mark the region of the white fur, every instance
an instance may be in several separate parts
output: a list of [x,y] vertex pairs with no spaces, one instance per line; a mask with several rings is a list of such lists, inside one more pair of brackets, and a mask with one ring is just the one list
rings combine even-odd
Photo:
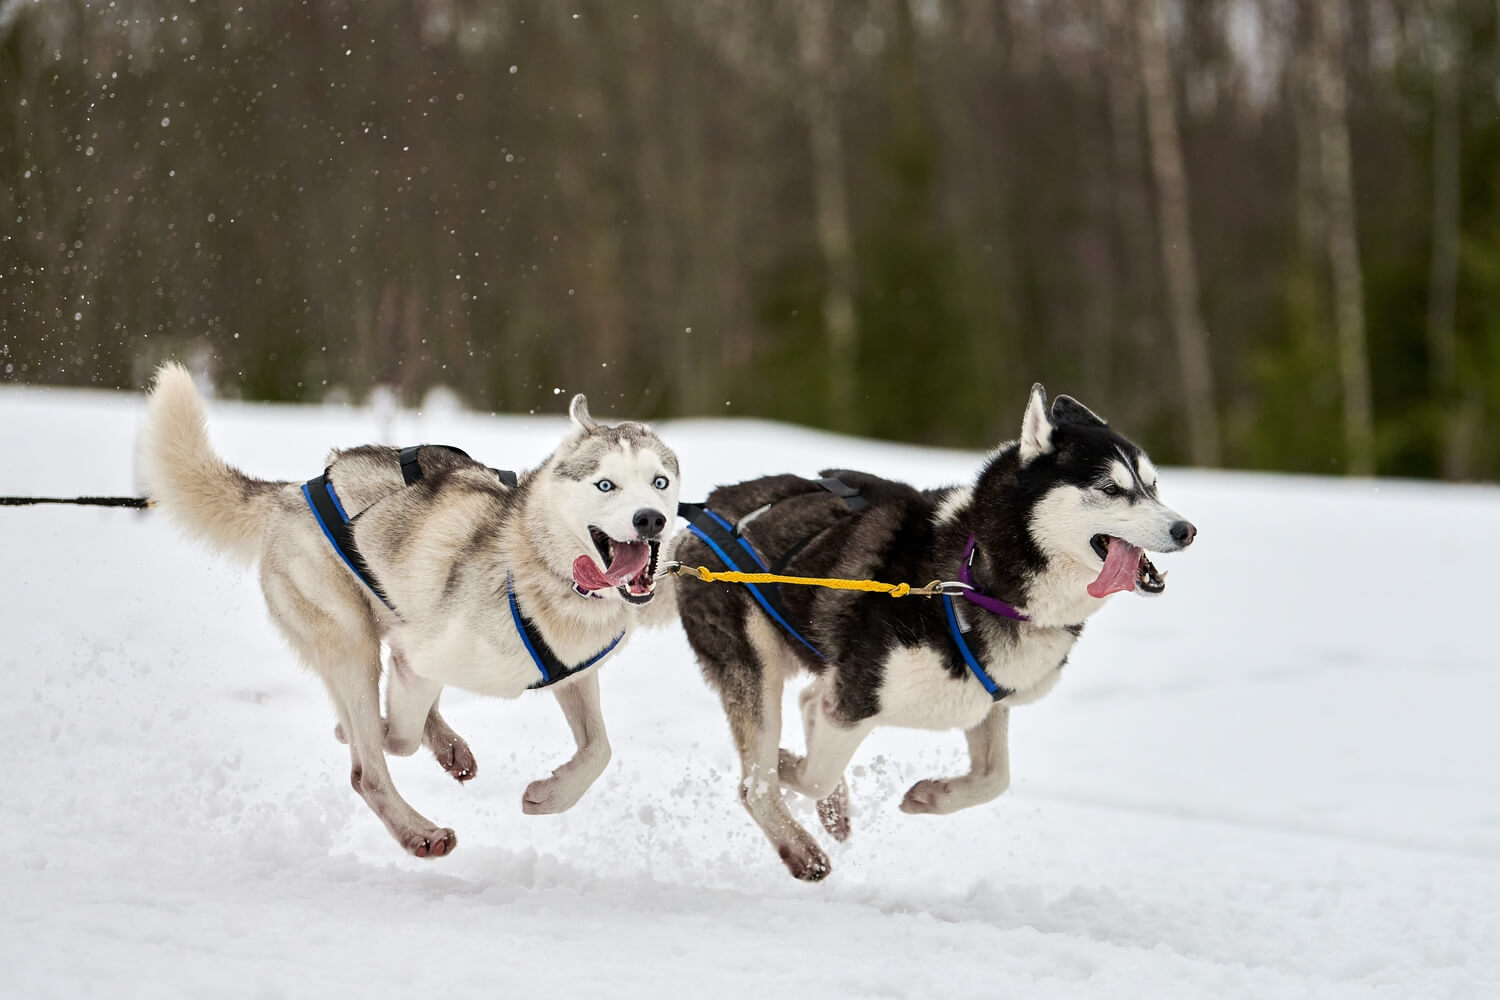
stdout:
[[257,510],[257,516],[245,517],[242,512],[241,485],[247,477],[223,461],[214,450],[207,433],[205,407],[187,368],[170,362],[160,368],[147,408],[146,429],[140,441],[141,466],[148,493],[184,531],[245,563],[253,562],[260,552],[265,509]]
[[597,422],[590,415],[585,394],[575,394],[570,403],[569,414],[570,420],[575,428],[584,431],[592,430],[597,426]]
[[972,501],[974,490],[972,486],[955,487],[937,507],[933,519],[935,525],[940,526],[956,519]]
[[1045,390],[1038,382],[1032,388],[1023,420],[1020,442],[1019,463],[1024,467],[1040,456],[1050,453],[1053,449],[1052,435],[1053,427],[1048,410]]
[[1158,552],[1173,552],[1182,546],[1170,535],[1172,525],[1182,517],[1153,496],[1137,497],[1133,502],[1123,497],[1109,497],[1101,492],[1062,484],[1049,491],[1033,508],[1031,526],[1032,537],[1049,560],[1049,568],[1033,582],[1026,610],[1037,622],[1063,624],[1080,622],[1100,606],[1101,601],[1088,595],[1087,587],[1104,565],[1090,543],[1095,534],[1113,535],[1143,549]]
[[900,805],[901,811],[912,814],[923,813],[946,814],[991,801],[1006,791],[1010,783],[1010,766],[1008,748],[1008,731],[1009,709],[1006,704],[995,704],[983,720],[965,731],[970,754],[970,770],[968,774],[950,778],[922,779],[909,788]]
[[[553,512],[552,516],[534,522],[541,534],[534,549],[555,575],[571,578],[573,561],[580,553],[600,561],[588,528],[596,527],[617,541],[631,541],[639,536],[631,520],[639,509],[655,509],[667,515],[669,525],[676,512],[679,488],[662,455],[653,449],[633,449],[627,443],[606,453],[588,480],[575,480],[550,474],[562,455],[562,448],[539,470],[532,488],[538,508]],[[605,600],[624,602],[616,590],[601,591]],[[670,480],[664,491],[651,485],[658,475]],[[616,487],[607,493],[599,491],[597,482],[607,479]]]
[[1158,480],[1158,472],[1148,456],[1143,452],[1137,457],[1137,468],[1142,484],[1149,490],[1155,490]]

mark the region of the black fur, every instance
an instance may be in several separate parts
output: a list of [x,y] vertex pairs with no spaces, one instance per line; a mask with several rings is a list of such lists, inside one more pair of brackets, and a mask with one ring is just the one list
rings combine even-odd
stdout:
[[[1132,464],[1140,451],[1086,408],[1062,396],[1053,405],[1052,449],[1022,466],[1018,445],[1002,447],[979,472],[970,501],[939,526],[934,515],[952,489],[924,491],[862,472],[825,470],[857,488],[871,506],[858,513],[810,480],[790,475],[771,476],[714,489],[706,505],[732,523],[768,504],[773,505],[749,523],[743,533],[768,564],[813,534],[785,567],[786,574],[924,584],[933,580],[957,580],[962,552],[971,532],[977,541],[973,570],[976,583],[992,596],[1024,609],[1032,582],[1046,569],[1046,558],[1034,542],[1029,526],[1036,503],[1059,484],[1091,489],[1110,483],[1110,466],[1123,453]],[[882,664],[896,647],[924,645],[941,650],[955,683],[976,683],[951,638],[941,603],[931,598],[900,598],[786,584],[780,593],[794,624],[828,659],[822,660],[793,640],[787,644],[802,666],[818,674],[837,664],[836,713],[847,723],[878,714]],[[682,623],[707,678],[731,710],[759,719],[760,665],[745,631],[746,616],[764,614],[743,586],[702,584],[685,578],[678,587]],[[965,638],[982,662],[997,643],[1015,642],[1019,623],[969,607],[965,616],[973,628]],[[676,557],[687,565],[723,568],[706,544],[689,535],[679,546]],[[1067,626],[1075,639],[1082,631],[1082,622]]]

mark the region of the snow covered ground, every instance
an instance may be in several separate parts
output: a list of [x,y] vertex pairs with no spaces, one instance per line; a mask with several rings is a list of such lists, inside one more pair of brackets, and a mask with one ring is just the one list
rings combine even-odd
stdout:
[[[997,802],[949,817],[905,816],[895,807],[911,782],[965,768],[960,735],[880,731],[852,768],[855,836],[830,850],[835,872],[823,885],[796,884],[736,802],[736,764],[721,713],[676,630],[646,635],[609,661],[601,678],[615,761],[577,808],[559,817],[523,817],[521,791],[570,754],[568,728],[549,695],[501,703],[450,691],[444,711],[479,757],[478,779],[460,788],[424,755],[391,762],[404,796],[461,838],[452,858],[406,858],[353,792],[319,683],[295,666],[268,622],[251,572],[204,555],[151,513],[60,508],[0,509],[0,820],[13,839],[0,864],[0,995],[276,997],[543,995],[774,997],[1495,997],[1500,992],[1500,659],[1495,653],[1493,568],[1500,489],[1165,471],[1163,496],[1200,526],[1197,546],[1157,563],[1172,571],[1168,593],[1154,602],[1123,594],[1091,623],[1057,692],[1012,718],[1013,789]],[[320,471],[329,444],[451,442],[495,465],[518,467],[542,458],[564,426],[559,418],[400,413],[384,422],[368,409],[212,404],[210,429],[224,454],[255,474],[301,480]],[[0,493],[128,493],[140,400],[132,396],[8,387],[0,391]],[[684,464],[684,497],[750,474],[852,465],[926,485],[968,479],[979,456],[872,443],[745,420],[664,425]]]

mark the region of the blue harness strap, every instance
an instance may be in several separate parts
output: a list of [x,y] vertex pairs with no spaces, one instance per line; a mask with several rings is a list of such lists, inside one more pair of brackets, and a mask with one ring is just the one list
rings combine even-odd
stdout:
[[998,685],[983,668],[969,646],[959,625],[951,596],[943,594],[941,598],[943,603],[950,634],[969,670],[991,696],[997,702],[1013,694],[1013,690]]
[[[762,571],[781,572],[798,551],[821,532],[817,532],[797,543],[770,568],[743,536],[723,517],[703,504],[681,503],[678,512],[688,523],[686,528],[698,538],[733,572],[741,569],[731,554],[737,549],[744,551]],[[988,675],[970,647],[959,625],[952,598],[945,594],[942,599],[950,635],[968,669],[996,702],[1008,697],[1015,692],[998,684]],[[743,584],[763,610],[791,636],[821,659],[827,657],[793,627],[777,590],[763,591],[757,584]],[[864,509],[870,503],[855,489],[834,476],[815,481],[817,485],[844,500],[854,513]],[[1015,613],[1011,616],[1027,621],[1024,615]]]
[[[688,520],[687,529],[705,543],[730,570],[739,572],[740,568],[728,550],[738,547],[746,553],[763,572],[767,569],[766,565],[743,537],[735,531],[731,525],[716,513],[702,505],[685,503],[679,505],[679,515]],[[790,635],[820,659],[827,658],[789,623],[778,595],[770,597],[755,584],[744,584],[761,608]]]
[[354,542],[351,518],[344,509],[325,470],[324,474],[311,480],[303,485],[302,492],[317,522],[336,553],[360,581],[364,583],[386,607],[395,613],[395,609],[373,576]]
[[514,623],[524,645],[542,677],[540,681],[528,686],[529,690],[544,688],[571,676],[584,672],[610,653],[625,636],[624,630],[602,650],[582,664],[571,666],[563,663],[547,643],[534,623],[520,612],[515,592],[512,575],[507,574],[508,601]]

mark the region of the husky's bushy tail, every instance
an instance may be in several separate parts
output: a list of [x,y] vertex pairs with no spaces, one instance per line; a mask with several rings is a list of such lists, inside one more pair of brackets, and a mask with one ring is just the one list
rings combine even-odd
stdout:
[[227,464],[214,450],[207,434],[205,407],[187,369],[170,361],[159,368],[148,399],[147,418],[140,453],[146,488],[153,501],[189,534],[210,544],[215,549],[246,562],[254,562],[259,555],[264,528],[273,504],[273,493],[278,484],[252,478]]

